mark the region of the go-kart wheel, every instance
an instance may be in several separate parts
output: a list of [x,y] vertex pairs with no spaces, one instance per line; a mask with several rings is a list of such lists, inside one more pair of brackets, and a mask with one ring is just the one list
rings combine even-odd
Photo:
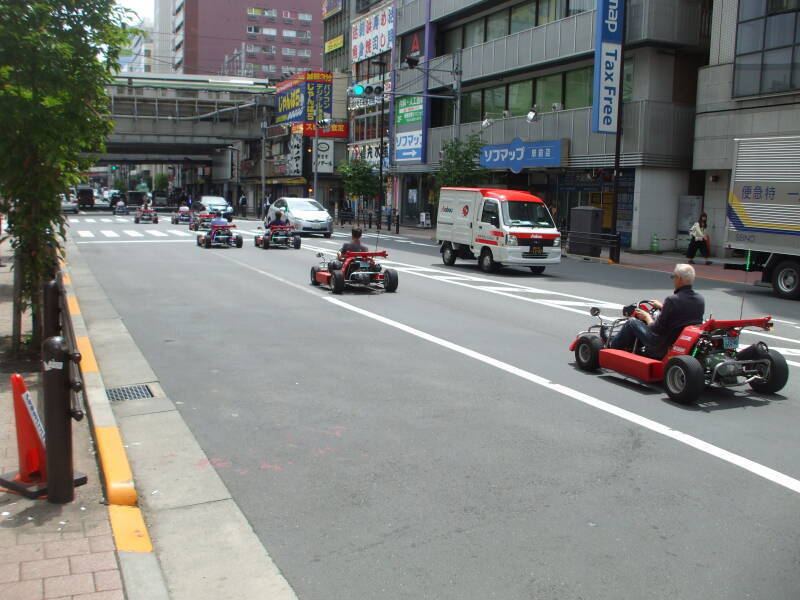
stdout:
[[153,219],[152,223],[154,224],[158,224],[158,219]]
[[331,273],[331,277],[330,281],[331,289],[334,294],[340,294],[344,291],[345,287],[345,282],[344,275],[341,270],[332,270]]
[[293,238],[293,246],[296,250],[301,248],[301,239],[299,235],[295,235]]
[[207,234],[204,238],[204,247],[208,249],[212,248],[212,243],[211,236]]
[[448,242],[443,245],[442,251],[442,258],[444,265],[451,266],[455,264],[457,258],[456,253],[451,244]]
[[769,363],[769,374],[764,381],[754,381],[750,383],[751,388],[759,393],[770,394],[776,393],[784,387],[788,380],[789,372],[787,363],[783,355],[775,350],[769,349],[767,359]]
[[384,288],[386,292],[394,292],[397,290],[399,282],[398,274],[396,270],[388,268],[384,270]]
[[592,335],[585,335],[580,338],[576,346],[574,351],[576,363],[581,370],[588,371],[596,371],[599,367],[599,353],[603,346],[602,341],[598,336]]
[[259,243],[261,238],[259,236],[255,236],[257,237],[254,237],[254,245],[255,247],[259,247]]
[[705,387],[705,377],[703,368],[698,360],[691,356],[681,355],[674,357],[669,360],[664,370],[664,387],[670,398],[677,403],[687,405],[695,403],[702,393]]
[[546,267],[544,266],[531,266],[529,267],[531,272],[536,275],[540,275],[544,273]]
[[135,217],[134,220],[135,224],[139,224],[140,223],[140,219],[137,217]]
[[243,239],[241,235],[237,235],[235,244],[237,248],[242,248],[243,246]]
[[320,271],[319,267],[315,265],[311,267],[311,271],[310,275],[311,285],[315,286],[319,286],[320,284],[318,280],[316,278],[316,274]]
[[266,235],[262,237],[261,245],[262,249],[267,250],[269,249],[270,245],[270,241],[269,237]]
[[202,244],[201,240],[201,236],[199,234],[196,238],[196,242],[197,246],[201,246]]
[[492,273],[496,272],[500,268],[500,264],[495,261],[493,257],[492,252],[488,248],[484,248],[480,256],[479,262],[481,270],[487,273]]
[[323,234],[324,238],[329,239],[327,238],[331,238],[332,234],[331,232],[327,232]]

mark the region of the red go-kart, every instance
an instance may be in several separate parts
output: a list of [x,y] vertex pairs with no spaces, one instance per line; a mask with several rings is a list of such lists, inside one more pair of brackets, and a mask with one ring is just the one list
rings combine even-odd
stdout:
[[218,247],[234,247],[241,248],[243,245],[243,239],[241,235],[232,231],[237,225],[211,225],[209,232],[197,234],[197,245],[207,248]]
[[290,225],[280,226],[274,225],[266,228],[264,232],[255,236],[254,241],[255,246],[266,250],[272,247],[279,247],[301,249],[301,238],[296,232],[295,227]]
[[194,220],[193,213],[190,209],[185,211],[179,211],[175,213],[171,216],[171,223],[177,225],[177,224],[190,223]]
[[193,215],[193,218],[189,225],[189,229],[196,231],[202,230],[206,230],[210,229],[211,225],[210,224],[214,217],[214,214],[207,212],[203,211]]
[[[685,326],[667,337],[660,348],[641,348],[637,343],[631,351],[611,349],[609,344],[616,331],[629,318],[635,318],[633,314],[637,306],[631,305],[623,309],[624,317],[607,323],[600,316],[600,308],[591,308],[591,315],[600,318],[600,323],[577,335],[569,349],[574,352],[577,367],[586,371],[609,370],[646,383],[662,383],[669,397],[679,404],[693,404],[699,399],[706,387],[733,387],[748,384],[754,391],[767,394],[776,393],[786,385],[788,378],[788,367],[784,357],[761,341],[739,350],[741,333],[744,328],[772,329],[772,317],[738,320],[720,320],[710,319],[700,324]],[[637,307],[654,314],[658,311],[647,301],[640,301]]]
[[325,261],[323,252],[316,255],[323,259],[320,264],[311,268],[311,284],[316,286],[321,285],[329,285],[333,294],[341,294],[346,287],[366,289],[382,289],[387,292],[396,292],[399,283],[397,271],[390,268],[384,268],[374,260],[378,257],[388,257],[386,250],[378,252],[346,252],[341,260]]
[[138,208],[135,214],[134,219],[134,223],[149,222],[156,224],[158,223],[158,215],[156,211],[151,207],[147,206]]

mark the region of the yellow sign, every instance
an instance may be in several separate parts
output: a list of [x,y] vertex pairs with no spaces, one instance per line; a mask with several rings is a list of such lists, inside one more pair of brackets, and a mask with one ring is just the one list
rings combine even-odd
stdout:
[[340,48],[344,46],[344,35],[340,35],[325,42],[324,47],[324,53],[328,53]]

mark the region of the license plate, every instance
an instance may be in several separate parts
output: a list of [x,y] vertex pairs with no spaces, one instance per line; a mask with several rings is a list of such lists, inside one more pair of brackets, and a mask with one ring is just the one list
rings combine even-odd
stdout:
[[739,337],[724,336],[723,339],[723,345],[725,349],[737,349],[739,345]]
[[532,246],[530,249],[530,254],[537,256],[543,255],[544,253],[543,248],[539,246]]

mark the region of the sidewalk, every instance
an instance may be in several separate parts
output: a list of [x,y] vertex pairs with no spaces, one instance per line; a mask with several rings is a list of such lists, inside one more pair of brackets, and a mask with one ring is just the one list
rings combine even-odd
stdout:
[[[108,515],[89,430],[88,419],[73,423],[75,468],[88,475],[88,484],[77,488],[75,501],[66,505],[51,504],[44,500],[28,500],[12,493],[0,492],[0,598],[19,600],[57,599],[94,600],[123,600],[122,584]],[[17,371],[23,376],[38,406],[39,364],[36,360],[9,361],[5,358],[11,327],[11,301],[12,277],[8,244],[2,244],[2,266],[0,270],[0,344],[4,353],[0,373],[0,472],[5,473],[18,470],[16,433],[8,376]]]
[[[744,259],[738,258],[720,258],[712,257],[712,265],[705,265],[702,257],[698,257],[694,265],[695,270],[698,278],[737,283],[754,283],[761,280],[760,273],[724,269],[724,264],[744,264]],[[626,252],[622,252],[620,259],[620,266],[632,268],[648,269],[666,272],[672,272],[676,264],[688,262],[684,254],[673,252],[658,254],[646,254]]]

